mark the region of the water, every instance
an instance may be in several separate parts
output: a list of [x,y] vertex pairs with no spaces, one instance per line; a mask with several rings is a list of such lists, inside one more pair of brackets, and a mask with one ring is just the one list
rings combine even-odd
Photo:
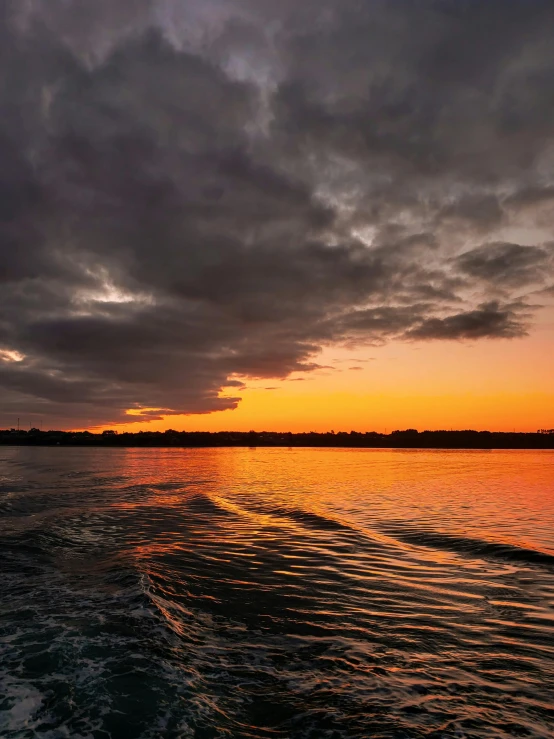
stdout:
[[178,450],[9,448],[0,448],[0,735],[2,739],[231,737],[337,739],[349,737],[460,738],[553,737],[554,721],[554,452],[531,452],[237,449]]

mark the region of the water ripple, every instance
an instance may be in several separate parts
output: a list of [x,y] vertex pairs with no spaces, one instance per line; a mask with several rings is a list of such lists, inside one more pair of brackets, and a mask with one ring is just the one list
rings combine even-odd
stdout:
[[83,739],[224,738],[281,738],[506,739],[513,736],[545,738],[554,734],[554,490],[554,455],[547,453],[402,453],[361,450],[50,450],[38,448],[0,450],[0,735],[4,739],[77,737]]

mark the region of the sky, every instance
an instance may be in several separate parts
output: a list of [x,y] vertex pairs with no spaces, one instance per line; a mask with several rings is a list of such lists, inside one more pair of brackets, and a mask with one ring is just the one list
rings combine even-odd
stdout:
[[325,431],[463,428],[530,431],[554,425],[554,96],[553,3],[549,0],[120,0],[0,0],[0,428],[31,424],[45,428]]

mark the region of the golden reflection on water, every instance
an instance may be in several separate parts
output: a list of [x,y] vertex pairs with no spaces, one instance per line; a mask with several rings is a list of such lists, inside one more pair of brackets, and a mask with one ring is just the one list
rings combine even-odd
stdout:
[[[153,713],[171,697],[171,715],[198,722],[207,736],[248,736],[255,739],[302,737],[456,737],[509,739],[513,736],[550,737],[554,688],[554,452],[261,449],[17,449],[2,452],[14,465],[13,495],[1,499],[0,540],[15,563],[10,598],[32,624],[28,636],[31,651],[43,626],[56,674],[66,663],[72,680],[92,642],[99,696],[108,694],[116,716],[130,691],[124,684],[121,697],[114,693],[120,674],[130,680],[129,656],[139,660],[135,674],[138,696],[148,687]],[[10,645],[18,681],[28,655],[19,656],[21,640]],[[58,642],[52,646],[50,624],[57,623]],[[66,618],[80,630],[66,635]],[[83,699],[96,706],[96,697],[85,691]],[[20,578],[20,561],[31,575]],[[147,736],[142,726],[133,736]]]
[[[216,507],[240,518],[242,535],[257,534],[257,527],[295,527],[295,521],[283,515],[287,510],[318,516],[330,522],[367,532],[377,520],[382,531],[373,531],[373,536],[384,537],[383,526],[400,521],[454,536],[469,536],[489,541],[554,553],[554,453],[541,451],[466,451],[282,449],[259,449],[142,450],[109,450],[111,464],[117,466],[118,472],[147,491],[135,497],[127,495],[113,505],[120,507],[177,507],[198,495],[208,496]],[[437,560],[449,555],[435,550]]]

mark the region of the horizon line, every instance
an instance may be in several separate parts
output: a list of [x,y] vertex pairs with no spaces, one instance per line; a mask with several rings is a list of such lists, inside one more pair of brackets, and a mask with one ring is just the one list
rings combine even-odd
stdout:
[[108,428],[104,426],[91,428],[102,430],[80,429],[82,430],[70,429],[51,428],[45,431],[37,427],[32,427],[28,430],[11,427],[0,429],[0,433],[22,433],[27,434],[31,432],[46,433],[64,433],[100,435],[112,435],[127,434],[131,435],[146,434],[193,434],[216,435],[226,434],[245,435],[276,435],[287,436],[320,435],[336,436],[343,435],[367,435],[388,436],[400,434],[406,434],[411,435],[443,433],[508,434],[522,434],[543,435],[554,434],[554,428],[537,429],[536,431],[522,431],[515,428],[511,431],[497,431],[489,429],[457,428],[427,429],[421,430],[411,427],[403,429],[395,429],[389,432],[370,430],[361,431],[351,430],[304,431],[262,430],[251,429],[247,431],[242,430],[224,429],[216,431],[185,429],[180,430],[169,428],[162,430],[140,430],[134,431],[117,429],[118,424],[114,424],[114,428]]

